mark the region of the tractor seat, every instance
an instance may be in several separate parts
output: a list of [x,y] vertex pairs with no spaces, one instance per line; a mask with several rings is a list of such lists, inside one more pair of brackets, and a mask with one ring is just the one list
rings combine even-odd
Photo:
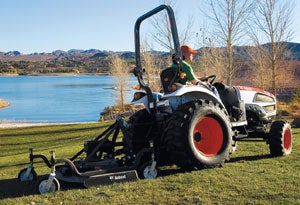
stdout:
[[161,82],[163,89],[164,93],[168,93],[172,92],[172,89],[170,89],[174,83],[186,84],[186,79],[180,79],[178,73],[176,73],[176,68],[172,67],[169,67],[163,70],[162,71],[160,75],[161,81]]
[[176,77],[176,69],[172,68],[173,67],[169,67],[163,70],[162,71],[160,76],[162,85],[163,87],[164,93],[169,93],[170,91],[170,89],[169,89],[175,81]]

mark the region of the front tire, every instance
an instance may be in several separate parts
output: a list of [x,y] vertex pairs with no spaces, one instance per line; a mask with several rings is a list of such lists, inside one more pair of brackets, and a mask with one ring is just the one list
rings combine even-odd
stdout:
[[269,138],[268,140],[270,152],[272,156],[276,157],[280,156],[289,155],[292,151],[292,132],[291,127],[289,123],[284,121],[276,121],[272,123],[271,128],[269,134]]
[[172,116],[169,122],[165,139],[166,151],[168,152],[170,160],[180,167],[189,168],[209,168],[218,167],[222,165],[228,157],[230,153],[232,144],[232,132],[228,116],[224,108],[222,108],[217,104],[210,102],[199,100],[199,101],[187,103],[179,107],[177,111]]

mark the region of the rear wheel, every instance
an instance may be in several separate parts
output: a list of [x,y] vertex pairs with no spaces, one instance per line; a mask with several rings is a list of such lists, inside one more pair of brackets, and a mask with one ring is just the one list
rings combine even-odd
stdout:
[[186,103],[177,109],[177,110],[170,119],[167,130],[165,141],[166,151],[168,152],[170,160],[179,166],[187,168],[193,167],[202,168],[208,168],[221,166],[228,157],[231,150],[232,142],[232,138],[230,122],[225,110],[218,105],[211,102],[200,101]]
[[292,132],[291,127],[289,123],[284,121],[276,121],[272,123],[269,135],[269,139],[268,141],[271,155],[276,157],[279,156],[289,155],[292,151]]

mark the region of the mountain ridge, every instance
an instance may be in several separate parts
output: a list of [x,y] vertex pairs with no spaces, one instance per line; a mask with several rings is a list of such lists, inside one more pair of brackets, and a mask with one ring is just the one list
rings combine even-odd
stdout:
[[[6,60],[9,61],[30,60],[34,61],[39,60],[47,60],[63,58],[89,57],[94,58],[100,58],[108,56],[112,54],[117,54],[121,56],[126,59],[130,58],[134,58],[134,51],[110,51],[91,48],[86,50],[82,49],[71,49],[67,51],[60,50],[56,50],[49,53],[43,52],[40,53],[36,52],[28,54],[23,54],[17,50],[13,51],[3,52],[0,51],[0,61]],[[283,42],[288,49],[291,53],[291,59],[300,61],[300,43],[288,42]],[[238,52],[252,46],[235,46]],[[168,52],[158,51],[153,51],[154,53],[161,54],[165,54]],[[267,48],[270,47],[270,43],[267,43],[262,45]],[[201,51],[204,48],[200,48],[195,50]],[[222,46],[218,48],[223,48]]]

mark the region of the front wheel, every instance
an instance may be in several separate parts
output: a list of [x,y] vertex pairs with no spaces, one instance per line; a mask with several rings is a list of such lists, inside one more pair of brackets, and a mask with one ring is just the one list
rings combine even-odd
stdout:
[[281,121],[276,121],[272,123],[271,128],[269,133],[269,137],[268,141],[271,155],[275,157],[280,156],[289,155],[292,151],[292,132],[290,124],[287,122],[283,121],[279,120]]
[[49,175],[42,177],[37,183],[36,190],[37,188],[37,193],[40,194],[52,193],[60,190],[60,184],[58,180],[54,177],[51,179],[50,180]]

